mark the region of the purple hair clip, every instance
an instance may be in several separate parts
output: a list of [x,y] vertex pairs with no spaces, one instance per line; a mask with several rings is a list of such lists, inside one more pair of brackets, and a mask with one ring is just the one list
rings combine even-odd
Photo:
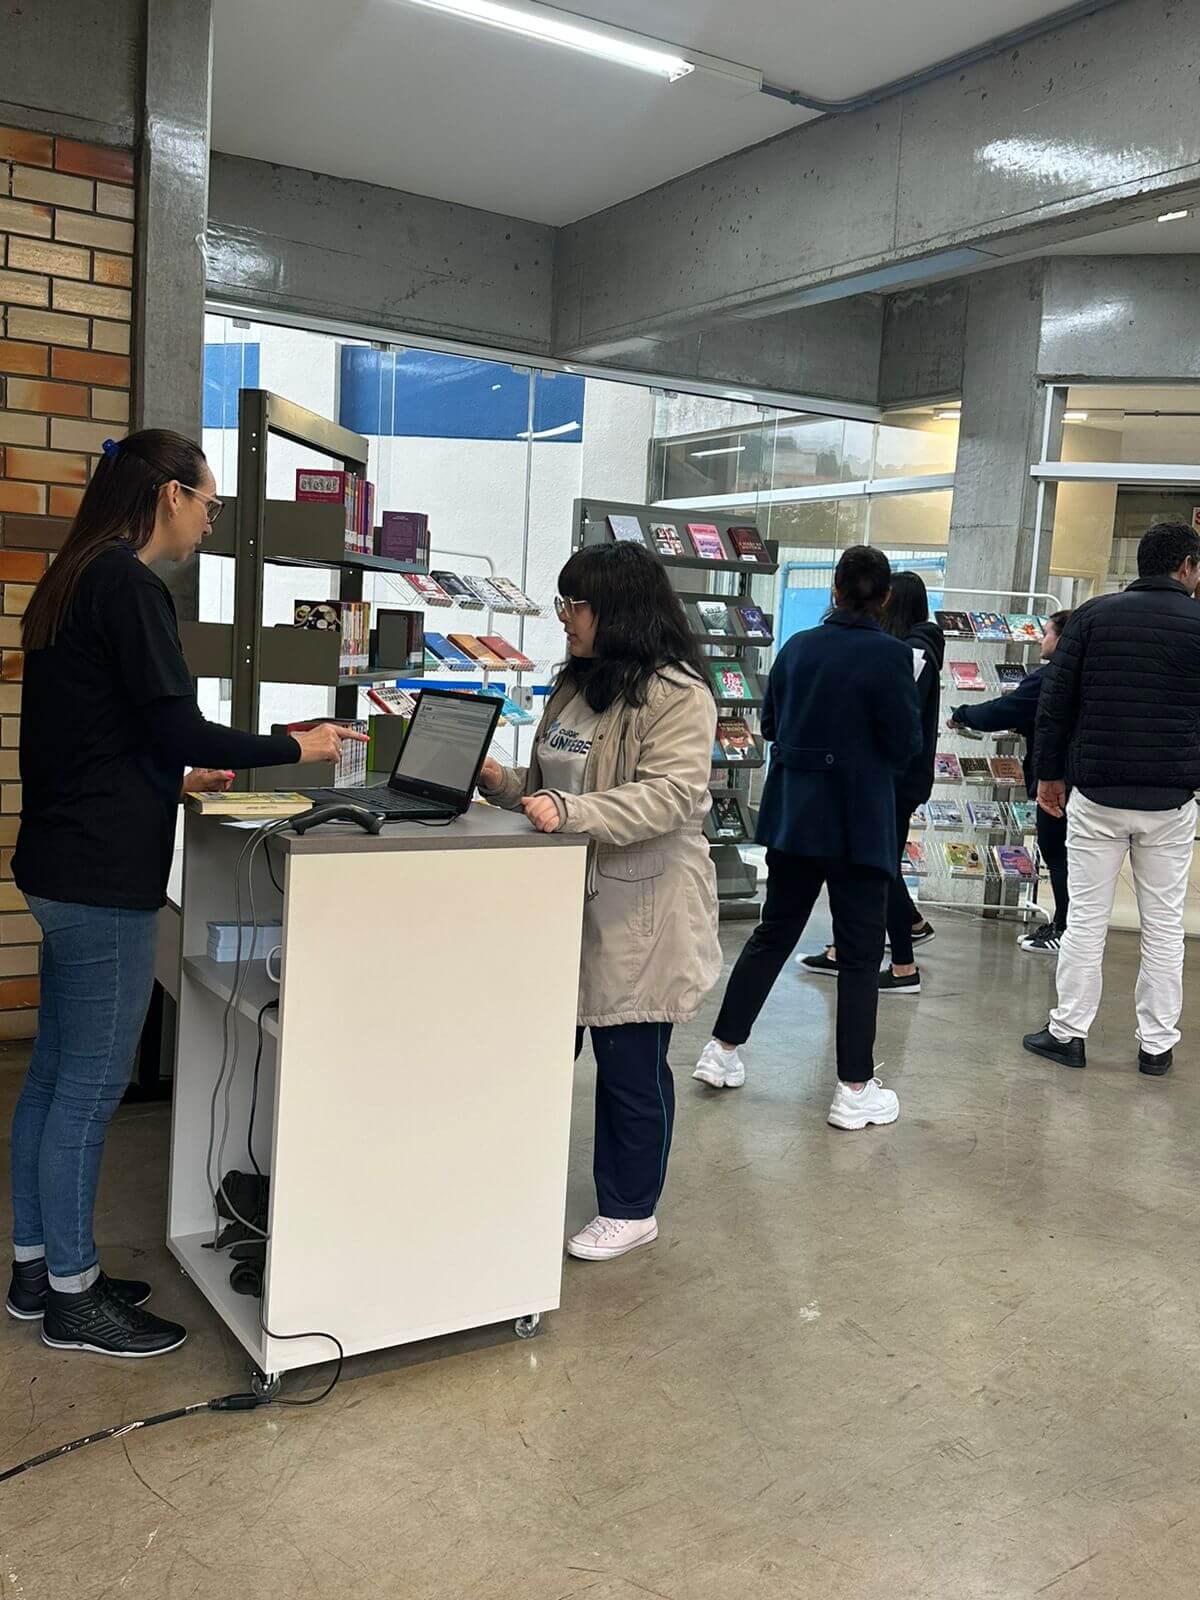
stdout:
[[115,457],[119,449],[119,442],[110,438],[103,441],[102,448],[104,454],[108,457]]

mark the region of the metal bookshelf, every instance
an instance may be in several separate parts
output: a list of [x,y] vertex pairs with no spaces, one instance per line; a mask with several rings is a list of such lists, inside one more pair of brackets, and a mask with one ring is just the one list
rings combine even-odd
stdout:
[[[607,519],[612,515],[637,517],[645,546],[668,571],[693,626],[692,636],[712,660],[735,659],[753,692],[750,698],[717,698],[719,715],[755,714],[762,707],[765,682],[761,653],[774,645],[773,620],[768,616],[769,635],[765,638],[748,634],[739,625],[733,606],[755,603],[750,586],[754,576],[772,576],[778,571],[778,545],[764,539],[770,562],[661,555],[648,537],[650,523],[673,523],[686,547],[688,522],[715,524],[728,550],[733,548],[728,536],[729,527],[754,526],[746,517],[730,517],[726,508],[689,507],[685,513],[661,506],[583,499],[574,502],[573,549],[613,540]],[[759,916],[757,869],[743,858],[737,843],[710,836],[709,845],[716,872],[721,914],[726,918]],[[747,823],[747,843],[752,842],[754,814],[750,807],[749,774],[764,767],[766,756],[761,734],[753,733],[753,754],[743,759],[713,758],[711,788],[714,794],[733,793],[739,797],[738,810]],[[695,602],[725,602],[730,622],[729,631],[713,632],[706,629]]]

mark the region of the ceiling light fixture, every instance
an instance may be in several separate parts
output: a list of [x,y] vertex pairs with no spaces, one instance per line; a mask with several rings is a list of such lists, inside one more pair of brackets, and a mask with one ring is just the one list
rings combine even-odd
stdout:
[[1185,219],[1190,215],[1189,209],[1180,209],[1161,214],[1156,219],[1158,223],[1163,223]]
[[1063,415],[1065,422],[1086,422],[1089,416],[1089,412],[1085,410],[1066,410]]
[[743,453],[747,447],[743,444],[738,445],[694,451],[689,453],[693,459],[698,459]]
[[617,64],[653,74],[673,83],[701,69],[741,80],[749,90],[761,90],[762,71],[691,50],[685,50],[658,39],[529,0],[519,0],[514,4],[504,4],[491,0],[406,0],[411,3],[465,20],[494,27],[535,41],[556,45]]

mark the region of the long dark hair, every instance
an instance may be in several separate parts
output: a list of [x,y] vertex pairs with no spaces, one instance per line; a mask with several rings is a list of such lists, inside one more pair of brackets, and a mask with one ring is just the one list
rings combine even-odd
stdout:
[[195,489],[207,464],[202,450],[188,438],[168,430],[146,429],[132,434],[103,455],[87,487],[63,545],[34,592],[23,618],[22,637],[26,652],[51,646],[65,619],[82,572],[105,549],[125,544],[134,551],[143,549],[153,535],[160,487],[173,480]]
[[588,546],[574,553],[559,574],[558,587],[562,596],[588,602],[597,618],[595,656],[590,659],[569,658],[561,670],[554,688],[573,683],[594,711],[603,712],[619,697],[636,707],[645,704],[650,681],[660,668],[674,665],[707,684],[703,656],[691,635],[686,614],[662,564],[645,549],[630,542]]
[[891,567],[885,554],[879,548],[861,545],[847,547],[838,561],[834,575],[835,610],[879,618],[885,604],[892,581]]
[[902,640],[906,639],[917,625],[929,620],[928,596],[925,584],[917,572],[901,571],[892,574],[890,592],[881,619],[884,630]]

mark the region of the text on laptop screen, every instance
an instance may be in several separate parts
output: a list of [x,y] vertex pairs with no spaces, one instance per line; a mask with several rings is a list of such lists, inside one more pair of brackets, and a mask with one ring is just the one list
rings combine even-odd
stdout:
[[433,784],[465,794],[474,781],[484,739],[495,710],[495,699],[443,699],[427,695],[422,699],[411,723],[394,778]]

